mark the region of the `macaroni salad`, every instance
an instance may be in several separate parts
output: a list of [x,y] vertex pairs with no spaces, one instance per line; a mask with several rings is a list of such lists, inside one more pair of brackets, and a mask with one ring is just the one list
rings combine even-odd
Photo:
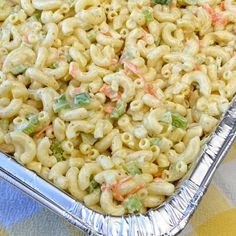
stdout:
[[236,91],[236,3],[232,0],[47,0],[0,0],[0,150],[13,155],[17,161],[54,183],[58,187],[67,192],[93,210],[114,215],[123,215],[129,213],[144,213],[150,208],[159,206],[166,198],[174,193],[176,184],[187,172],[191,163],[196,159],[201,147],[218,122],[221,115],[227,108]]

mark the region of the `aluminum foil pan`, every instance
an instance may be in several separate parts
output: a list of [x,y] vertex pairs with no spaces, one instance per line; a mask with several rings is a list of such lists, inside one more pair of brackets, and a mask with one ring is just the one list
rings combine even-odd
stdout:
[[59,215],[60,215],[89,235],[126,236],[143,236],[174,235],[181,231],[187,223],[190,217],[198,205],[200,200],[205,192],[216,169],[229,149],[235,138],[236,134],[236,97],[221,120],[219,124],[204,146],[202,151],[198,159],[193,165],[187,176],[180,183],[177,187],[175,194],[157,208],[149,210],[146,214],[130,215],[120,217],[116,217],[108,215],[103,215],[89,209],[33,172],[27,169],[18,163],[12,158],[0,152],[0,176],[26,193]]

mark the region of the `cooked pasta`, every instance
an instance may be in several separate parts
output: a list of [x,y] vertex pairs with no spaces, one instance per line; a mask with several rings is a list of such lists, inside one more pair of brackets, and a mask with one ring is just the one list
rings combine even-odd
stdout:
[[150,208],[159,206],[165,199],[174,193],[176,182],[183,178],[190,165],[195,161],[204,142],[217,124],[221,115],[227,108],[236,91],[236,3],[231,0],[222,1],[158,0],[24,0],[14,1],[0,0],[0,151],[12,154],[17,161],[44,177],[92,209],[97,209],[101,212],[116,215],[131,213],[142,213]]

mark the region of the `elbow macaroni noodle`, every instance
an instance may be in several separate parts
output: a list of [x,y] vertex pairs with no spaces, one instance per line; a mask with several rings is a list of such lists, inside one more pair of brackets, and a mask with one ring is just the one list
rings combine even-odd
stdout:
[[220,116],[227,108],[236,91],[236,4],[233,0],[217,1],[195,1],[173,0],[166,5],[155,4],[159,1],[117,0],[30,0],[8,1],[2,0],[0,4],[1,31],[0,36],[0,151],[12,154],[17,161],[46,178],[87,206],[100,212],[116,215],[131,213],[142,213],[150,208],[158,206],[175,192],[175,183],[185,176],[191,164],[195,161],[205,140],[217,124]]

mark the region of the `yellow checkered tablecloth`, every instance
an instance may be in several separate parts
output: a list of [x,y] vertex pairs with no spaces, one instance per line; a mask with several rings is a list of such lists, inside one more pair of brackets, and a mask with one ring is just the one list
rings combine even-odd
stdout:
[[[181,232],[181,236],[236,236],[236,170],[236,143],[235,143],[226,158],[218,169],[208,190],[186,228]],[[67,236],[83,235],[80,231],[72,226],[61,218],[52,213],[41,206],[33,200],[17,190],[5,182],[0,179],[0,236]]]

